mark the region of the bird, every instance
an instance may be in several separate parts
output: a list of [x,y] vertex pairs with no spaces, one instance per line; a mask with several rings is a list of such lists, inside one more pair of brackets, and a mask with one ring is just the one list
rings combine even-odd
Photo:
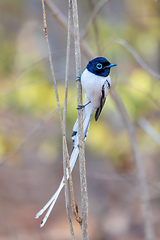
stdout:
[[[83,131],[84,141],[86,140],[87,134],[91,118],[95,110],[95,121],[98,120],[105,103],[108,94],[111,87],[110,69],[117,65],[109,62],[106,58],[102,57],[96,57],[88,62],[87,66],[83,71],[81,75],[77,80],[81,81],[82,87],[85,93],[85,98],[84,105],[77,106],[77,109],[83,109]],[[40,228],[44,226],[56,202],[59,195],[65,184],[65,180],[63,175],[62,180],[56,192],[42,209],[36,214],[35,218],[39,218],[48,208],[48,210],[40,225]],[[73,149],[70,158],[70,165],[71,173],[73,169],[79,154],[78,133],[78,118],[73,127],[72,139],[73,141]],[[67,179],[69,178],[68,169],[66,169]]]

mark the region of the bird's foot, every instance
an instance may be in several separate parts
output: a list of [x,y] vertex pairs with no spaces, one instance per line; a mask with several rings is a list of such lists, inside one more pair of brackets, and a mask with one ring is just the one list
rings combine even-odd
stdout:
[[76,82],[79,81],[81,81],[81,76],[78,76],[76,80]]
[[77,105],[77,109],[76,107],[77,110],[82,109],[87,105]]
[[78,105],[76,109],[78,109],[76,110],[82,109],[90,103],[92,102],[90,100],[89,102],[83,105]]

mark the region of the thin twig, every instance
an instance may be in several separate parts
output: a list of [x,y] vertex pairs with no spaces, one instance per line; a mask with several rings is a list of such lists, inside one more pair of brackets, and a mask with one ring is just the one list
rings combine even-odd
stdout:
[[[66,34],[68,29],[67,24],[67,19],[57,6],[53,1],[49,0],[45,0],[46,5],[50,11],[52,15],[62,27],[65,30]],[[92,52],[90,51],[89,50],[89,46],[85,46],[87,45],[82,41],[80,41],[81,49],[81,50],[88,60],[89,59],[93,58]],[[71,29],[71,39],[74,40],[74,33]]]
[[146,92],[145,90],[139,89],[140,88],[136,85],[135,87],[135,84],[132,83],[127,81],[128,82],[124,82],[125,87],[128,87],[143,95],[145,95],[148,100],[149,98],[149,101],[153,103],[158,109],[159,111],[160,109],[160,103],[158,101],[153,95],[151,91]]
[[157,142],[157,144],[160,148],[160,134],[158,134],[154,128],[152,126],[145,118],[141,118],[138,122],[138,123],[145,132],[153,139],[156,144]]
[[97,15],[99,12],[103,7],[109,0],[101,0],[103,1],[98,1],[98,2],[90,15],[90,16],[86,24],[85,23],[85,28],[82,30],[80,34],[82,40],[84,37],[85,37],[88,31],[90,26],[93,22],[97,16]]
[[140,65],[143,69],[145,69],[148,73],[154,77],[158,78],[159,80],[160,78],[160,74],[155,71],[148,66],[139,55],[134,48],[129,45],[125,40],[121,39],[118,39],[113,42],[120,44],[121,45],[131,53],[132,55]]
[[49,58],[49,60],[51,71],[53,84],[56,97],[57,104],[58,108],[59,115],[61,127],[62,130],[63,128],[63,123],[61,110],[60,105],[58,93],[57,84],[55,76],[53,64],[51,51],[49,42],[48,37],[47,26],[46,17],[46,13],[45,9],[44,0],[42,0],[43,17],[44,28],[45,36],[47,43]]
[[[63,129],[62,133],[63,139],[63,167],[65,183],[65,199],[67,215],[68,220],[71,234],[73,240],[76,240],[73,228],[72,221],[70,213],[69,202],[69,194],[67,176],[67,166],[69,161],[69,157],[67,144],[66,135],[66,126],[67,108],[68,90],[68,82],[69,68],[69,64],[70,58],[69,60],[70,52],[70,38],[71,20],[71,11],[72,9],[71,0],[69,0],[68,3],[68,26],[67,45],[66,61],[66,65],[65,84],[65,98],[64,102],[63,119]],[[70,167],[68,167],[70,173],[71,175]]]
[[[73,183],[72,178],[70,166],[69,157],[67,146],[66,135],[66,122],[67,104],[68,83],[69,65],[69,61],[70,43],[71,23],[71,15],[72,5],[71,0],[69,0],[69,4],[68,21],[68,30],[67,45],[66,64],[66,69],[65,88],[65,98],[63,116],[63,127],[64,125],[63,139],[64,147],[66,148],[64,165],[64,171],[65,183],[67,186],[67,180],[66,169],[68,169],[69,181],[70,188],[71,200],[72,211],[74,214],[77,221],[81,226],[82,220],[77,211],[76,208],[75,200],[74,195]],[[68,195],[68,188],[66,193],[65,196]],[[70,222],[70,215],[68,218]],[[68,204],[67,205],[67,212],[68,210]],[[67,167],[66,164],[66,160],[67,162]],[[66,214],[69,215],[69,213]],[[68,202],[68,198],[67,201]]]
[[143,213],[145,226],[145,234],[146,240],[154,240],[154,234],[152,218],[152,212],[150,203],[149,199],[150,199],[146,181],[146,178],[144,168],[139,149],[136,136],[136,132],[135,128],[128,115],[125,108],[121,98],[118,93],[114,90],[111,90],[111,95],[125,123],[127,127],[130,139],[131,147],[136,166],[137,170],[137,176],[139,181],[140,187],[140,192],[141,196]]
[[63,139],[63,167],[64,171],[65,187],[65,199],[67,215],[68,220],[71,234],[73,240],[76,240],[73,227],[72,222],[71,215],[70,215],[69,198],[69,194],[67,178],[67,174],[66,170],[68,170],[69,176],[69,181],[71,181],[72,182],[70,166],[68,150],[67,145],[66,137],[64,134]]
[[76,220],[80,225],[82,228],[82,218],[80,216],[78,211],[77,210],[78,208],[76,202],[75,204],[74,191],[72,177],[70,166],[70,162],[68,157],[67,160],[67,166],[69,178],[70,193],[71,197],[71,203],[72,211],[74,215]]
[[[93,20],[93,27],[94,31],[95,41],[97,49],[97,55],[100,56],[101,54],[100,55],[101,49],[100,41],[99,32],[98,26],[96,20],[96,18],[94,22]],[[91,10],[92,9],[94,8],[94,4],[92,0],[88,0],[88,2],[90,6]]]
[[[127,49],[133,56],[140,65],[143,68],[153,76],[159,79],[160,79],[160,74],[155,71],[148,66],[141,58],[137,52],[125,41],[122,39],[117,40],[113,41],[121,45]],[[66,32],[67,32],[67,23],[66,19],[64,15],[58,8],[54,3],[53,1],[49,0],[45,0],[46,4],[48,8],[51,12],[53,16],[56,19]],[[94,57],[91,51],[89,51],[89,47],[87,46],[86,45],[82,39],[80,40],[81,50],[83,53],[87,58],[87,59],[91,59]],[[100,11],[98,8],[98,10],[94,12],[92,17],[89,17],[93,19],[93,20],[90,20],[91,24],[92,22],[97,15],[98,11]],[[71,37],[73,40],[74,36],[74,35],[72,31],[71,32]],[[104,1],[104,4],[108,2],[108,0],[104,0],[102,2]],[[89,20],[88,23],[89,24]]]
[[[69,158],[67,146],[66,135],[66,121],[67,103],[68,80],[69,62],[69,52],[68,52],[67,53],[66,66],[66,70],[65,89],[65,102],[63,116],[63,123],[61,127],[62,128],[63,136],[63,148],[64,146],[63,152],[63,156],[65,160],[64,166],[66,166],[66,158],[67,160],[67,165],[69,177],[70,187],[72,202],[72,207],[73,211],[76,216],[76,220],[81,224],[81,220],[82,221],[76,209],[76,205],[74,201],[74,197],[73,184],[71,174],[70,166],[69,162]],[[57,16],[61,25],[66,27],[66,19],[61,13],[58,8],[54,7],[54,16]],[[72,234],[72,238],[75,238],[72,225],[71,223],[71,219],[69,211],[68,198],[67,200],[68,190],[66,186],[66,195],[65,193],[66,198],[66,202],[67,214],[70,226],[71,234]],[[74,37],[72,31],[71,33],[71,29],[69,29],[68,37],[69,39],[71,35],[72,39]],[[45,25],[45,35],[47,38],[47,29],[46,20],[44,21]],[[45,1],[48,2],[48,3],[49,9],[51,4],[53,8],[53,2],[49,1]],[[64,167],[64,172],[65,178],[66,180],[66,167]],[[70,46],[68,45],[66,50],[69,51]],[[68,42],[69,44],[70,40],[68,40]],[[52,67],[53,69],[53,65],[52,63]],[[65,185],[67,186],[67,182]],[[68,30],[68,27],[67,28]]]
[[[44,0],[42,0],[43,15],[44,25],[45,36],[46,38],[48,49],[49,59],[52,76],[53,83],[56,96],[57,103],[59,114],[61,126],[62,133],[63,139],[63,164],[64,168],[65,188],[65,192],[66,208],[68,220],[72,237],[73,240],[75,240],[75,237],[72,224],[69,207],[68,187],[67,181],[66,164],[66,159],[69,158],[68,150],[67,146],[66,135],[66,122],[67,104],[68,82],[69,62],[70,42],[70,24],[69,22],[68,25],[68,31],[67,48],[66,65],[66,69],[65,88],[65,99],[63,115],[64,118],[62,120],[62,117],[59,100],[57,85],[54,72],[52,57],[49,43],[48,39],[47,26],[46,17],[46,13],[45,9]],[[70,22],[70,18],[71,4],[69,1],[69,16],[68,21]]]
[[[85,157],[84,146],[83,125],[83,110],[79,108],[78,113],[78,133],[79,153],[79,159],[80,173],[81,191],[82,211],[82,238],[83,240],[87,240],[89,239],[88,232],[88,202],[87,185],[86,176]],[[81,75],[81,60],[80,45],[79,28],[78,11],[77,6],[77,2],[76,0],[72,0],[73,19],[74,27],[74,32],[75,50],[76,70],[76,75],[78,80]],[[82,89],[81,82],[77,80],[77,103],[78,105],[82,105]]]

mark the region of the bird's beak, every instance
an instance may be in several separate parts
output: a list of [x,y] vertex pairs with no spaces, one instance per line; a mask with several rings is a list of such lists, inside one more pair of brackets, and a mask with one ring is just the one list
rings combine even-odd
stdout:
[[104,67],[106,68],[110,68],[118,65],[115,64],[111,64],[109,65]]

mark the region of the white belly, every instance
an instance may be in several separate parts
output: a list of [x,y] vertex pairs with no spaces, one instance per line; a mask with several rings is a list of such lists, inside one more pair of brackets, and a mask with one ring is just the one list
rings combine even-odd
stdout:
[[[85,69],[82,74],[81,77],[81,83],[84,90],[86,94],[89,101],[91,101],[92,105],[96,108],[98,108],[100,105],[100,101],[102,94],[102,87],[104,83],[106,80],[106,78],[111,85],[111,80],[109,76],[105,77],[98,76],[90,72],[86,69]],[[108,91],[109,90],[105,91],[105,95],[107,96],[108,92]]]

